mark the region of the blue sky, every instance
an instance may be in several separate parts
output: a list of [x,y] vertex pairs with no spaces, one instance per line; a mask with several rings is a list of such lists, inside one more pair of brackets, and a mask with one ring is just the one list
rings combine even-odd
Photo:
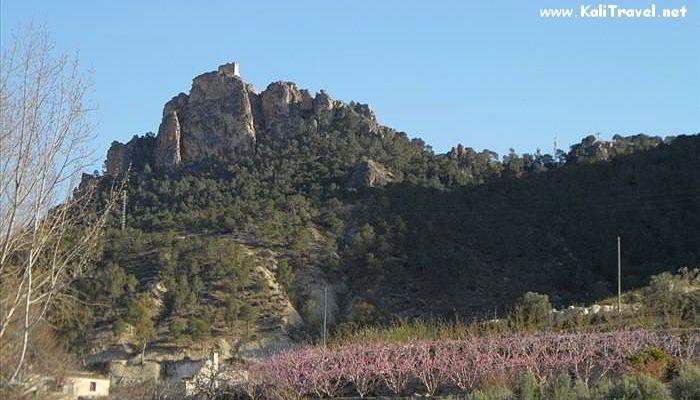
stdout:
[[[686,5],[689,11],[686,19],[540,19],[540,7],[578,7],[586,1],[559,0],[467,1],[154,1],[57,1],[3,0],[1,4],[1,31],[3,44],[18,25],[32,21],[46,24],[61,51],[78,52],[83,66],[93,70],[95,86],[93,98],[98,107],[93,116],[98,124],[95,146],[101,158],[112,140],[127,141],[132,135],[157,130],[163,104],[180,91],[188,91],[193,77],[228,61],[239,60],[244,78],[261,90],[274,80],[291,80],[313,91],[324,88],[336,99],[369,103],[382,123],[423,139],[441,153],[459,142],[478,149],[488,148],[503,154],[512,146],[517,152],[550,151],[555,134],[562,149],[592,132],[608,138],[614,134],[646,133],[660,135],[700,132],[700,1],[657,0],[657,7]],[[648,6],[652,1],[618,0],[619,6]]]

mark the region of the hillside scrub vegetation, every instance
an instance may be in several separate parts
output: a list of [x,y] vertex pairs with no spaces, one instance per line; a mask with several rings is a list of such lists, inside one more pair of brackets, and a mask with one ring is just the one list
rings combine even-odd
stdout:
[[[399,133],[385,137],[344,131],[326,135],[319,133],[281,138],[259,137],[254,154],[240,156],[235,162],[211,157],[164,170],[135,165],[129,176],[125,231],[119,230],[120,216],[117,212],[107,233],[101,260],[76,285],[85,303],[112,305],[100,320],[83,321],[82,329],[123,318],[128,301],[158,284],[166,289],[165,309],[156,322],[167,327],[172,319],[205,315],[214,335],[228,327],[248,325],[236,311],[261,284],[248,280],[256,262],[238,242],[279,252],[276,276],[301,314],[313,303],[296,293],[296,278],[308,264],[319,266],[330,282],[348,282],[344,299],[357,299],[338,306],[345,311],[338,322],[353,326],[388,325],[399,319],[470,321],[511,316],[517,301],[526,291],[546,295],[552,308],[595,301],[613,294],[615,236],[623,236],[624,289],[642,288],[651,275],[700,262],[696,238],[700,224],[698,136],[662,139],[643,135],[622,137],[603,143],[587,137],[567,153],[526,155],[509,154],[502,159],[461,146],[448,154],[436,154],[422,142]],[[403,180],[380,187],[348,187],[345,180],[358,159],[376,159]],[[674,292],[675,299],[650,300],[647,309],[653,304],[670,304],[659,324],[681,326],[694,314],[693,297]],[[550,324],[541,313],[511,323],[525,325]],[[105,190],[115,178],[99,176],[97,190]],[[601,155],[600,148],[610,142],[615,156]],[[318,335],[318,329],[309,320],[309,334]],[[191,336],[186,329],[179,337]]]

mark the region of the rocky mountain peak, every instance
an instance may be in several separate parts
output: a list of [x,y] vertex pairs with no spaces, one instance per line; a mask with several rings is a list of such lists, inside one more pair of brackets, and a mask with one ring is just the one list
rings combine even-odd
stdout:
[[[167,168],[185,161],[214,156],[233,159],[254,149],[257,139],[263,135],[286,137],[324,129],[342,131],[355,131],[376,134],[389,129],[379,125],[369,106],[352,102],[348,104],[332,99],[324,90],[313,96],[307,90],[298,88],[294,82],[279,81],[269,84],[265,90],[258,94],[253,86],[241,78],[238,62],[221,65],[216,71],[204,73],[194,78],[189,94],[180,93],[165,104],[162,119],[151,155],[155,168]],[[107,154],[106,173],[112,175],[123,173],[132,162],[131,155],[142,153],[130,150],[135,144],[131,142],[124,144],[115,141]]]

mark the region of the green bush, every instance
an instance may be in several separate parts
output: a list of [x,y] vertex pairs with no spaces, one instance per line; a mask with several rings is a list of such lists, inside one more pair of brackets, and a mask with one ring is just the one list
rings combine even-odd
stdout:
[[662,380],[668,377],[673,361],[671,357],[663,350],[659,348],[653,347],[642,351],[628,359],[626,365],[630,372],[637,373],[646,374]]
[[700,399],[700,367],[687,360],[686,362],[682,363],[679,369],[678,374],[671,382],[671,388],[673,396],[676,400],[687,400]]
[[287,291],[290,286],[294,280],[295,276],[294,272],[287,260],[279,260],[276,273],[278,281]]
[[232,328],[239,319],[240,310],[243,305],[243,303],[234,296],[228,296],[225,301],[224,315],[224,319],[226,322],[228,327]]
[[534,376],[529,372],[520,375],[516,383],[515,392],[516,398],[519,400],[535,400],[539,399],[539,387]]
[[663,383],[648,375],[640,374],[629,376],[624,376],[620,379],[615,381],[611,389],[606,398],[612,400],[672,400],[671,394],[668,388]]
[[201,340],[209,336],[210,332],[210,325],[208,321],[202,318],[192,317],[189,322],[189,329],[192,339],[196,341]]
[[591,399],[591,392],[588,387],[587,383],[581,380],[576,380],[572,389],[572,399],[581,400],[587,400]]
[[257,320],[259,313],[259,309],[250,305],[251,304],[243,303],[239,311],[239,319],[245,322],[246,326],[246,336],[250,336],[250,328],[254,326]]
[[355,305],[352,310],[352,321],[361,325],[367,325],[372,323],[377,319],[378,313],[376,307],[372,304],[366,301],[362,301]]
[[700,315],[697,311],[700,307],[700,293],[691,289],[697,286],[700,281],[700,270],[683,268],[676,275],[666,272],[652,277],[649,286],[643,290],[643,302],[645,309],[655,317],[659,325],[669,327],[697,326],[700,321]]
[[552,378],[543,386],[543,398],[550,400],[569,400],[574,397],[571,387],[571,380],[566,373],[562,373]]
[[125,322],[120,318],[118,318],[112,325],[112,332],[114,337],[119,338],[121,337],[125,330],[126,326]]
[[178,340],[183,338],[185,336],[185,332],[187,328],[187,321],[182,318],[175,318],[169,323],[169,328],[170,332],[174,339]]
[[529,328],[540,327],[549,322],[552,308],[548,295],[531,292],[526,292],[517,302],[511,317],[511,321],[515,329],[525,329]]
[[614,384],[611,380],[606,377],[599,380],[589,387],[589,396],[585,400],[605,400],[609,399],[610,394],[613,390]]
[[499,386],[496,386],[487,388],[476,390],[469,395],[468,400],[509,400],[513,398],[513,393],[507,388]]

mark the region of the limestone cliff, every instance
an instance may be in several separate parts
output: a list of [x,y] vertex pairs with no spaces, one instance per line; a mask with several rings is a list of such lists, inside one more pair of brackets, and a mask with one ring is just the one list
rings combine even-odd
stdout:
[[169,111],[164,115],[163,120],[160,126],[156,142],[156,150],[155,159],[157,165],[169,166],[178,164],[181,160],[181,151],[180,147],[181,139],[181,130],[178,116],[176,111]]
[[[347,131],[351,130],[371,134],[382,134],[391,130],[380,125],[367,105],[332,100],[324,90],[313,96],[306,90],[298,88],[293,82],[280,81],[272,83],[261,93],[257,93],[254,87],[242,80],[233,64],[224,64],[216,71],[205,73],[194,78],[189,94],[180,93],[165,104],[161,123],[150,154],[144,157],[154,160],[152,167],[167,168],[188,161],[214,156],[232,159],[254,150],[257,139],[262,136],[285,137],[320,130]],[[135,152],[131,142],[124,144],[115,141],[107,154],[106,173],[113,176],[122,173],[131,165],[144,164],[142,160],[135,160],[136,155],[143,158],[143,151]]]
[[309,121],[313,111],[313,99],[306,90],[299,90],[293,82],[276,82],[269,85],[266,90],[262,92],[260,97],[261,101],[262,117],[265,129],[271,134],[279,136],[306,128],[313,128],[313,126],[306,127],[306,122]]
[[117,141],[113,141],[107,153],[105,164],[105,170],[108,175],[117,175],[127,170],[129,166],[128,146]]
[[202,74],[194,79],[189,96],[185,97],[181,95],[176,98],[178,104],[172,106],[180,109],[178,113],[181,127],[181,151],[183,160],[193,160],[208,156],[233,156],[237,153],[251,149],[255,141],[256,130],[252,102],[256,101],[255,89],[223,66],[218,71]]

